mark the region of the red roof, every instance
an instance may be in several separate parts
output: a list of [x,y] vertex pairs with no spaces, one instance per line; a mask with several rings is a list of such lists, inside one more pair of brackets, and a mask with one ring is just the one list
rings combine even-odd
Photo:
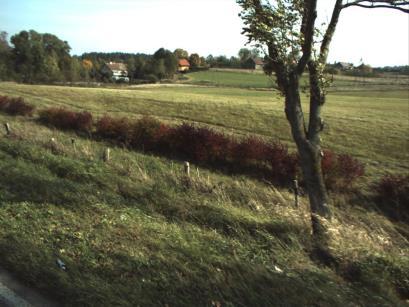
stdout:
[[190,67],[190,64],[188,60],[184,59],[180,59],[179,62],[179,66],[186,66]]
[[255,58],[254,61],[255,64],[258,65],[264,65],[264,63],[263,59],[259,58]]
[[117,70],[126,71],[127,69],[126,65],[123,63],[110,62],[105,64],[112,70]]

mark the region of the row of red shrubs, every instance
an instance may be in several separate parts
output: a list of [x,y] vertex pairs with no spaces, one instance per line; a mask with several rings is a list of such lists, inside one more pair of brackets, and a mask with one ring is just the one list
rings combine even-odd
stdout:
[[[267,142],[257,137],[249,137],[239,140],[208,128],[200,127],[185,123],[178,126],[169,126],[151,117],[144,117],[138,120],[132,120],[125,118],[113,118],[109,116],[105,116],[96,121],[94,135],[100,138],[109,140],[127,147],[166,155],[202,164],[225,167],[235,170],[245,171],[256,168],[258,172],[262,172],[268,179],[281,184],[287,184],[293,180],[299,172],[298,157],[295,153],[290,153],[287,147],[278,141]],[[326,149],[322,163],[324,176],[328,189],[341,189],[349,187],[354,180],[364,175],[364,167],[359,161],[348,155],[338,155]],[[39,112],[39,120],[43,123],[64,130],[91,133],[94,129],[94,123],[92,114],[88,112],[75,112],[60,108],[48,108]],[[10,114],[32,115],[34,108],[24,102],[23,98],[11,98],[4,96],[0,96],[0,110],[4,110]]]
[[44,124],[53,126],[59,129],[66,130],[72,130],[80,132],[91,132],[93,125],[93,118],[91,113],[87,112],[75,112],[71,111],[61,108],[50,108],[39,111],[39,120]]
[[[257,137],[249,137],[239,140],[208,128],[199,127],[186,123],[173,127],[164,124],[150,117],[144,117],[136,121],[132,121],[126,118],[113,118],[109,116],[105,116],[98,120],[95,133],[98,137],[111,140],[132,148],[175,156],[179,158],[203,164],[213,165],[232,166],[236,169],[244,170],[256,167],[264,171],[269,179],[281,184],[287,184],[293,180],[299,171],[298,156],[294,153],[290,153],[287,147],[278,141],[267,142]],[[358,178],[364,175],[364,165],[349,155],[338,155],[326,149],[322,162],[322,166],[327,187],[331,189],[339,189],[348,188]]]
[[8,114],[13,115],[32,116],[35,109],[35,107],[25,102],[23,98],[21,97],[16,98],[12,97],[4,96],[0,96],[0,111],[4,112]]
[[164,124],[150,117],[144,117],[135,121],[124,118],[113,118],[105,115],[97,122],[95,133],[98,137],[115,141],[130,147],[172,156],[202,164],[227,166],[243,170],[252,166],[269,169],[268,176],[276,182],[285,183],[294,178],[297,170],[297,158],[295,154],[289,153],[287,147],[278,142],[267,142],[255,137],[250,137],[241,141],[208,128],[199,127],[186,123],[173,127]]

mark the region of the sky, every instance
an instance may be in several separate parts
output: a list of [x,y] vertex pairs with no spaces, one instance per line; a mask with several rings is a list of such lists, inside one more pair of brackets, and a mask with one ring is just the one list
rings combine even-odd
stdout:
[[[245,46],[246,39],[241,33],[242,23],[238,15],[240,8],[233,0],[56,0],[0,0],[0,31],[6,31],[11,36],[23,30],[34,30],[41,33],[51,33],[68,42],[72,49],[71,54],[79,55],[85,52],[108,52],[115,51],[152,54],[161,47],[171,50],[182,48],[192,53],[196,52],[203,56],[211,55],[237,55],[239,49]],[[362,61],[375,67],[382,66],[409,65],[409,15],[394,10],[349,8],[343,11],[330,49],[329,62],[340,61],[358,64]],[[335,0],[319,0],[319,22],[330,19],[331,7]]]

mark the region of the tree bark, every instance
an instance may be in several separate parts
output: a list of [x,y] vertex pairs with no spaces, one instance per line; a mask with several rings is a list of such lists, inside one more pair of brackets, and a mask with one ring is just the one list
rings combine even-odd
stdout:
[[[288,85],[285,91],[285,112],[291,128],[292,135],[298,150],[303,177],[309,197],[312,216],[317,215],[326,218],[330,218],[331,214],[328,205],[328,199],[321,168],[321,150],[319,142],[319,130],[312,134],[307,132],[301,105],[301,99],[299,89],[299,78],[295,73],[290,75]],[[317,226],[313,217],[313,230],[316,231]]]

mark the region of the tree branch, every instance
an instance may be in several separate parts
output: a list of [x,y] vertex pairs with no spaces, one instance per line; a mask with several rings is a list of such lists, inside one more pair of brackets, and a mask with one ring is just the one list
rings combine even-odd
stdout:
[[302,21],[301,32],[303,36],[303,40],[302,47],[303,54],[298,63],[296,70],[298,75],[302,74],[311,56],[313,46],[314,32],[315,21],[317,16],[316,8],[317,4],[317,0],[306,0],[307,3],[304,8]]
[[355,1],[349,2],[343,5],[342,8],[346,8],[354,6],[358,7],[367,8],[382,8],[395,9],[401,11],[405,13],[409,13],[409,1],[405,1],[385,0],[359,0]]
[[342,8],[343,8],[342,4],[342,0],[337,0],[334,7],[331,19],[324,36],[320,49],[319,63],[324,64],[322,65],[326,64],[327,56],[328,58],[329,46],[330,44],[333,36],[335,32],[336,28]]
[[[269,54],[269,60],[272,68],[276,75],[277,79],[277,83],[280,90],[284,93],[288,85],[288,77],[286,68],[284,62],[282,58],[280,58],[280,54],[278,49],[274,41],[270,41],[267,45]],[[267,17],[267,13],[260,0],[251,0],[250,2],[252,7],[253,7],[257,17],[264,24],[269,24],[270,21]]]

